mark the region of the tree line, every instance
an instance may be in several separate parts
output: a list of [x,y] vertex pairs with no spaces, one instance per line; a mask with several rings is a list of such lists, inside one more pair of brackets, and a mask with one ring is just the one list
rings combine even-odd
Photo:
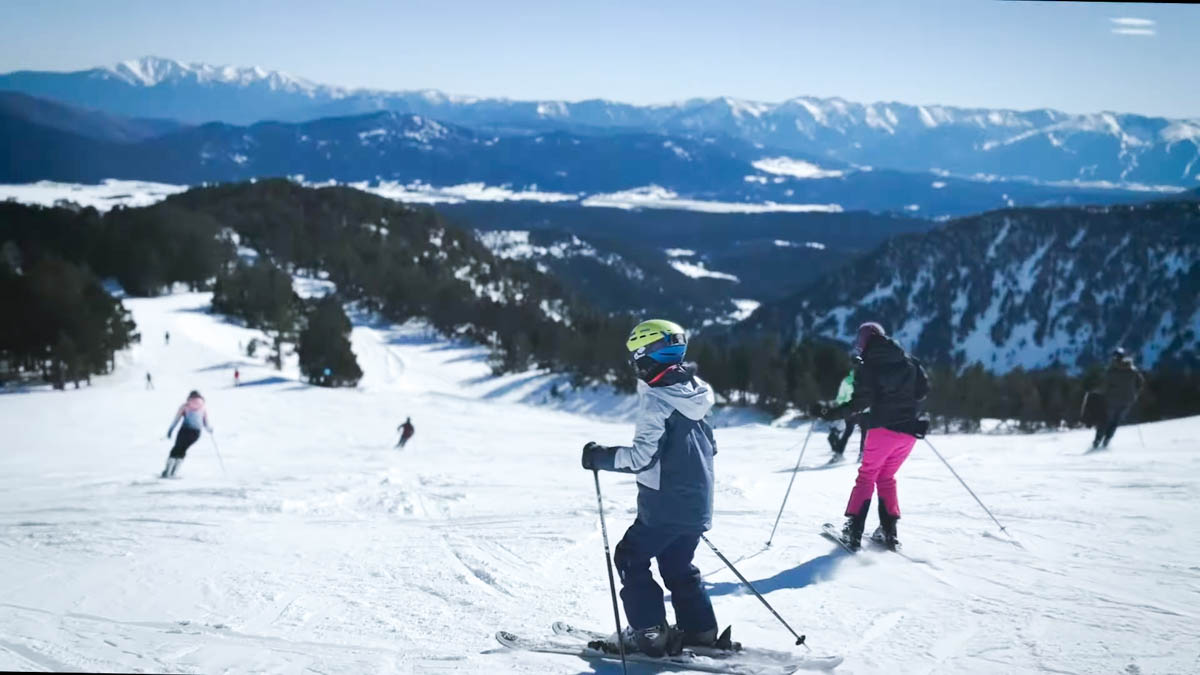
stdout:
[[[1013,422],[1016,431],[1029,431],[1075,427],[1081,424],[1081,404],[1085,393],[1103,388],[1105,364],[1093,364],[1076,375],[1061,366],[1032,370],[1016,369],[1003,374],[990,373],[977,363],[961,370],[949,364],[925,363],[932,390],[923,405],[935,428],[945,431],[978,431],[984,418]],[[807,340],[797,343],[785,342],[772,333],[752,336],[698,336],[688,354],[696,360],[700,372],[729,402],[753,405],[777,416],[790,409],[808,412],[814,403],[834,399],[839,385],[852,366],[848,346],[828,340]],[[1147,421],[1200,414],[1200,374],[1175,365],[1162,365],[1146,372],[1146,384],[1130,421]]]
[[[362,376],[349,345],[349,321],[341,305],[348,303],[398,323],[420,317],[445,335],[471,338],[491,348],[490,365],[496,374],[536,368],[572,374],[577,384],[603,383],[631,392],[636,382],[622,345],[629,329],[644,316],[595,310],[561,281],[519,261],[498,259],[468,231],[447,222],[432,209],[408,206],[346,187],[306,188],[281,179],[192,189],[151,207],[109,211],[48,209],[0,203],[0,243],[28,262],[50,257],[96,277],[117,279],[130,295],[154,295],[177,284],[214,291],[213,309],[265,330],[273,343],[270,358],[279,364],[285,345],[294,344],[306,379],[319,384],[352,384]],[[832,398],[851,363],[845,346],[827,341],[790,342],[777,335],[700,331],[694,335],[689,356],[728,403],[757,406],[776,415],[793,408],[805,412],[814,401]],[[1096,368],[1075,376],[1061,368],[993,374],[976,365],[962,370],[937,362],[926,364],[934,386],[926,407],[941,428],[976,429],[983,418],[1013,420],[1024,430],[1076,425],[1083,392],[1097,386],[1102,372]],[[1190,371],[1160,368],[1148,373],[1148,389],[1135,415],[1150,419],[1200,413],[1200,376]],[[49,318],[6,323],[4,361],[34,367],[38,349],[52,349],[62,331]],[[320,301],[301,301],[292,289],[292,274],[325,275],[337,288],[336,294]],[[110,348],[136,336],[131,325],[108,321],[103,344]],[[255,249],[260,259],[250,263],[237,260],[236,244]],[[58,351],[68,355],[85,340],[69,335]],[[35,268],[26,262],[19,276],[9,264],[5,284]],[[93,288],[88,305],[113,307],[110,297],[99,301]],[[85,284],[64,292],[83,303]],[[53,361],[42,359],[40,368],[50,373]],[[29,302],[48,305],[41,296]]]
[[77,388],[82,380],[89,383],[92,375],[110,372],[115,366],[115,353],[141,339],[129,314],[120,301],[110,294],[88,268],[76,265],[51,254],[23,255],[12,242],[5,242],[0,257],[0,333],[0,387],[11,381],[23,382],[38,378],[62,390],[70,382]]

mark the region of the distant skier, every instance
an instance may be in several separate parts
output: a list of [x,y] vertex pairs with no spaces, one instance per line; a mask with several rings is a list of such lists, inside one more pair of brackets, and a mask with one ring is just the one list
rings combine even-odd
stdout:
[[878,489],[879,536],[892,551],[898,546],[897,525],[900,515],[895,474],[910,453],[917,439],[923,437],[928,429],[928,422],[918,418],[918,404],[929,392],[927,376],[920,362],[908,354],[893,340],[888,338],[880,324],[869,322],[859,326],[854,347],[862,360],[855,370],[853,395],[849,401],[831,414],[857,413],[869,409],[862,414],[861,424],[865,435],[863,460],[845,512],[847,518],[842,531],[842,539],[850,550],[858,550],[874,492]]
[[145,378],[145,386],[146,390],[153,390],[154,388],[151,373],[147,370]]
[[1145,384],[1145,379],[1141,372],[1135,367],[1132,360],[1121,347],[1116,347],[1112,353],[1112,358],[1105,374],[1104,390],[1105,418],[1102,424],[1097,425],[1095,438],[1092,445],[1093,449],[1106,448],[1120,425],[1131,410]]
[[213,429],[209,424],[206,410],[205,401],[198,391],[193,390],[189,394],[187,400],[180,407],[167,433],[168,440],[178,424],[182,422],[161,477],[166,478],[173,477],[186,455],[187,450],[199,438],[202,428],[212,433]]
[[[636,325],[625,344],[638,374],[639,408],[632,446],[606,447],[590,441],[583,449],[581,460],[584,469],[635,473],[638,490],[638,510],[636,519],[616,547],[614,561],[623,585],[621,593],[628,624],[621,638],[626,650],[637,650],[654,657],[676,652],[682,645],[716,645],[717,622],[699,570],[692,562],[701,534],[711,528],[713,489],[713,457],[717,450],[712,430],[704,418],[716,402],[712,389],[682,362],[688,345],[684,329],[669,320],[649,320]],[[677,627],[668,626],[661,588],[650,574],[651,559],[656,559],[660,575],[670,591]],[[613,651],[620,649],[616,633],[607,640],[594,642],[593,647]]]
[[411,438],[415,432],[415,428],[411,421],[411,417],[407,417],[405,422],[397,427],[397,429],[401,434],[400,438],[396,446],[398,448],[403,448]]
[[235,368],[233,375],[234,385],[235,387],[239,386],[240,382],[240,374],[239,369]]
[[170,335],[169,331],[165,331],[164,334],[164,343],[165,345],[169,345],[170,341]]

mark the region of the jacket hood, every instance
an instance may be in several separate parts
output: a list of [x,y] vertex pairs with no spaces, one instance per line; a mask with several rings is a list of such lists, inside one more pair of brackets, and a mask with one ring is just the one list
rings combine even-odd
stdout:
[[639,380],[637,389],[641,395],[654,396],[668,403],[684,416],[697,421],[703,419],[715,404],[715,394],[707,383],[695,375],[691,369],[684,366],[675,366],[660,381],[660,386],[653,386]]
[[905,351],[891,338],[879,335],[875,335],[870,339],[862,356],[864,362],[879,365],[901,362],[905,360]]

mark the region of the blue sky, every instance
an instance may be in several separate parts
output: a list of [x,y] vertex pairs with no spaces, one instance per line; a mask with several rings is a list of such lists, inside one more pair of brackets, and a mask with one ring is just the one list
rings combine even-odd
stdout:
[[519,0],[407,2],[130,1],[97,2],[4,0],[0,5],[0,73],[20,69],[75,70],[146,55],[230,65],[261,65],[324,83],[392,89],[436,88],[451,93],[530,99],[599,97],[645,104],[720,94],[772,102],[803,94],[867,101],[895,101],[1025,109],[1048,107],[1074,112],[1113,111],[1200,118],[1200,6],[959,0],[690,1],[526,2]]

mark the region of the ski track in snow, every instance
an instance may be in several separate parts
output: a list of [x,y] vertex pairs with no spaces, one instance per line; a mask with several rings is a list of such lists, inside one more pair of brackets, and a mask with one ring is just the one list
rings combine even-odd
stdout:
[[[301,384],[293,362],[280,374],[236,352],[255,333],[204,314],[207,294],[181,294],[153,300],[129,300],[144,341],[119,358],[120,368],[79,391],[0,394],[5,443],[0,468],[0,669],[183,672],[545,672],[615,672],[575,658],[506,651],[491,638],[496,629],[547,636],[555,619],[605,631],[612,621],[591,477],[578,468],[578,451],[587,439],[614,444],[629,441],[628,409],[602,397],[567,409],[604,412],[594,416],[523,403],[541,386],[528,375],[489,378],[485,352],[412,328],[359,322],[352,339],[365,375],[358,390],[327,391]],[[1088,431],[1014,436],[935,436],[934,442],[1022,545],[1009,544],[927,448],[919,445],[900,474],[904,557],[871,548],[852,558],[817,534],[822,521],[839,522],[853,471],[801,471],[771,548],[764,547],[803,432],[754,424],[720,428],[714,541],[819,653],[844,653],[842,673],[1197,672],[1200,661],[1200,555],[1184,528],[1194,521],[1200,490],[1199,417],[1143,426],[1119,430],[1110,452],[1087,455]],[[786,650],[789,636],[704,546],[696,553],[720,621],[749,645]],[[192,387],[205,393],[229,476],[223,476],[207,437],[192,446],[178,481],[156,479],[170,444],[162,438],[175,408]],[[610,538],[614,545],[633,518],[637,498],[631,476],[602,476]],[[411,414],[417,433],[404,451],[394,450],[396,425]],[[152,371],[157,390],[143,390],[144,371]],[[243,387],[231,387],[234,364],[241,368]]]

